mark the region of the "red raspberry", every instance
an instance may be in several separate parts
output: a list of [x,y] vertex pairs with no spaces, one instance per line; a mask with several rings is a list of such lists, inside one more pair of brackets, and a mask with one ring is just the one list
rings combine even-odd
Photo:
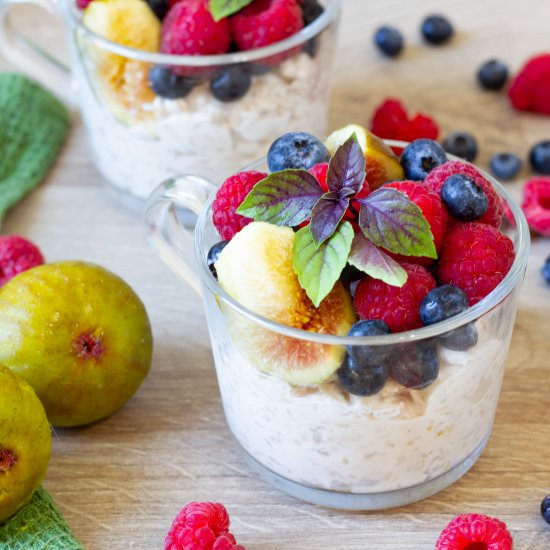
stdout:
[[361,319],[379,319],[385,321],[394,333],[414,329],[423,326],[419,314],[420,304],[426,294],[436,286],[434,278],[426,268],[415,264],[401,263],[402,267],[408,272],[408,278],[405,284],[401,288],[389,285],[380,280],[367,277],[360,282],[355,291],[354,306],[357,313]]
[[530,228],[541,235],[550,236],[550,177],[536,177],[527,181],[523,189],[523,195],[522,208]]
[[229,519],[226,509],[222,504],[206,502],[191,502],[184,506],[173,522],[164,542],[164,550],[245,550],[243,546],[237,545],[234,537],[229,531]]
[[505,523],[495,518],[479,514],[464,514],[456,517],[449,523],[441,533],[434,550],[467,550],[477,548],[487,550],[513,550],[513,539]]
[[497,193],[490,182],[475,168],[471,165],[461,161],[449,161],[439,166],[436,166],[428,175],[423,183],[440,195],[444,183],[449,176],[456,174],[463,174],[473,179],[476,184],[483,190],[488,200],[488,207],[487,212],[477,221],[500,228],[502,217],[505,212],[505,204],[502,198]]
[[213,217],[213,222],[223,240],[229,240],[241,229],[254,220],[237,214],[236,210],[257,182],[267,177],[266,173],[255,171],[245,171],[232,176],[226,179],[218,191],[212,205]]
[[0,236],[0,287],[8,281],[20,273],[33,267],[44,263],[44,259],[38,247],[31,242],[18,235]]
[[92,0],[76,0],[77,5],[79,9],[83,10],[90,4]]
[[476,222],[458,224],[448,233],[443,245],[438,268],[439,280],[441,284],[448,283],[456,285],[464,291],[468,297],[470,306],[478,302],[498,286],[508,272],[514,260],[515,255],[512,241],[493,226]]
[[377,136],[383,138],[401,140],[409,142],[420,138],[437,139],[439,132],[439,128],[433,119],[421,113],[416,114],[413,118],[409,118],[403,105],[398,99],[388,98],[376,108],[372,121],[371,130]]
[[[410,181],[397,181],[386,184],[385,187],[393,188],[405,194],[415,205],[419,207],[422,213],[428,222],[434,238],[434,243],[437,253],[439,254],[447,228],[448,214],[438,194],[432,191],[424,185],[418,182]],[[426,265],[434,262],[434,259],[425,257],[414,257],[397,255],[390,253],[391,256],[398,260]]]
[[303,27],[302,12],[296,0],[255,0],[230,18],[231,32],[234,40],[240,50],[248,50],[263,47],[280,41],[300,31]]
[[517,110],[538,112],[550,115],[550,53],[545,53],[540,55],[532,57],[524,66],[514,79],[508,91],[508,95],[512,104]]
[[226,53],[230,49],[231,38],[228,18],[215,22],[209,10],[209,0],[184,0],[172,6],[162,22],[161,52],[178,55],[210,55]]

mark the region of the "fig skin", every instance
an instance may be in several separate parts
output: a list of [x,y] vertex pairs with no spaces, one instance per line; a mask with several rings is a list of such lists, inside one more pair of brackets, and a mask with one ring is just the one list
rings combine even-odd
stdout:
[[27,383],[7,368],[0,366],[0,524],[7,520],[29,501],[33,493],[40,485],[46,473],[51,453],[51,432],[44,408],[34,391]]
[[43,404],[50,422],[55,426],[70,427],[87,424],[108,416],[123,406],[138,389],[150,369],[152,354],[152,333],[146,310],[138,296],[122,279],[102,267],[88,263],[64,261],[36,267],[20,274],[0,289],[0,362],[18,374],[32,386]]

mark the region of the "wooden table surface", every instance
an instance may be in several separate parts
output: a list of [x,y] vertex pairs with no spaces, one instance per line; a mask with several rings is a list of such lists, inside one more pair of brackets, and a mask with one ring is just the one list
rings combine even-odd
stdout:
[[[197,295],[166,268],[147,244],[141,218],[106,195],[92,161],[81,121],[76,117],[70,138],[58,163],[43,185],[9,214],[1,231],[22,234],[37,242],[49,260],[81,259],[99,263],[125,278],[141,296],[150,314],[155,338],[154,366],[141,389],[123,410],[103,422],[82,429],[54,431],[53,454],[45,483],[79,538],[89,550],[159,549],[175,514],[189,499],[225,502],[231,516],[233,532],[249,550],[358,549],[432,550],[441,528],[456,514],[470,512],[493,514],[508,523],[518,550],[550,548],[550,528],[539,516],[539,502],[550,490],[550,343],[549,332],[550,288],[544,286],[539,270],[550,249],[550,239],[534,240],[492,438],[481,458],[463,479],[439,494],[420,503],[379,513],[345,513],[301,503],[268,486],[248,470],[228,430],[222,412],[202,305]],[[388,95],[403,98],[412,109],[433,114],[445,133],[453,129],[469,130],[480,140],[480,164],[485,167],[492,152],[508,149],[524,156],[533,142],[550,137],[550,118],[513,112],[502,94],[479,91],[474,78],[479,63],[494,56],[502,57],[515,72],[529,55],[550,49],[548,27],[550,4],[536,0],[484,0],[416,0],[345,0],[333,78],[332,129],[349,122],[368,123],[373,107]],[[454,22],[458,34],[450,45],[439,48],[425,46],[419,38],[419,23],[425,14],[442,11]],[[403,30],[407,43],[405,54],[397,61],[381,59],[371,44],[372,31],[381,23],[394,24]],[[52,48],[62,49],[60,28],[37,11],[23,9],[18,19],[46,38]],[[518,196],[529,171],[525,168],[519,180],[510,186]]]

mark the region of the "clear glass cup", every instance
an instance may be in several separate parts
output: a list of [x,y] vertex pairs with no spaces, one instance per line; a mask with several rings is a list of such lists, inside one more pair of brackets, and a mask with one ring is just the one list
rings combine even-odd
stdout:
[[[263,155],[273,141],[286,131],[302,130],[317,135],[326,135],[330,81],[329,74],[341,4],[340,0],[323,0],[324,13],[298,33],[274,45],[250,51],[208,56],[177,56],[143,51],[121,46],[98,36],[84,26],[74,0],[6,0],[0,6],[0,45],[5,56],[22,70],[29,72],[62,95],[68,96],[79,105],[86,127],[96,165],[117,195],[133,205],[140,206],[159,182],[176,173],[195,173],[216,182]],[[21,41],[10,22],[9,11],[13,4],[34,4],[48,10],[62,12],[69,33],[72,56],[72,87],[59,71],[64,66],[33,44],[32,52],[40,54],[40,60],[21,50]],[[167,67],[193,81],[192,89],[185,97],[169,99],[156,95],[148,81],[149,70],[155,66]],[[228,69],[246,73],[251,85],[242,98],[227,103],[213,97],[210,86],[212,80]]]
[[[329,507],[368,510],[388,508],[417,501],[442,490],[464,475],[480,456],[491,433],[529,251],[529,233],[522,212],[503,187],[485,173],[509,207],[509,218],[502,227],[514,243],[516,257],[511,269],[499,286],[479,303],[445,322],[408,332],[374,337],[346,337],[308,332],[282,325],[257,315],[232,299],[220,286],[205,262],[209,248],[221,239],[212,223],[211,206],[216,185],[190,176],[175,177],[159,187],[149,199],[145,212],[149,238],[163,260],[193,286],[203,297],[224,412],[230,428],[253,470],[277,487],[298,498]],[[345,393],[334,377],[319,386],[297,388],[265,372],[269,362],[292,356],[344,358],[347,348],[366,346],[392,351],[395,362],[421,348],[435,348],[439,363],[439,377],[425,389],[408,389],[391,380],[375,396],[361,397]],[[466,351],[449,350],[449,336],[474,327],[478,334],[477,344]],[[199,215],[193,241],[178,219],[178,208],[191,208]],[[264,159],[246,168],[267,171]]]

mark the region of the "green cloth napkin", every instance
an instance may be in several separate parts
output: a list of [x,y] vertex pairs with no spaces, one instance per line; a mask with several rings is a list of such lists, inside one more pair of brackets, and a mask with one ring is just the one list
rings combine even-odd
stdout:
[[50,93],[23,75],[10,73],[0,73],[0,222],[8,210],[39,184],[46,175],[54,161],[66,137],[70,121],[68,110],[61,102]]
[[84,547],[76,539],[51,498],[44,489],[40,488],[33,496],[30,502],[21,509],[18,513],[5,523],[0,525],[0,549],[5,550],[84,550]]

